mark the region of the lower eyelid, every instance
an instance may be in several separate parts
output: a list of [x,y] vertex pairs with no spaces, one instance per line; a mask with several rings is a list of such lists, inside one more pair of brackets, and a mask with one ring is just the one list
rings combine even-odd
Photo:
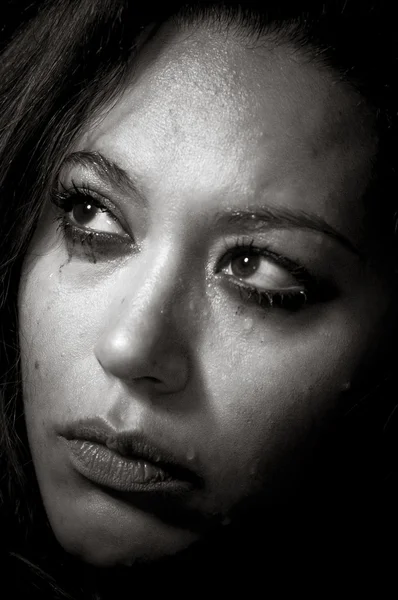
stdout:
[[278,309],[292,312],[296,312],[301,309],[310,302],[306,290],[300,289],[296,292],[285,290],[263,290],[261,291],[255,288],[249,288],[245,286],[237,286],[240,296],[252,303],[259,306],[263,309]]
[[236,281],[240,281],[243,285],[265,291],[274,291],[272,290],[281,291],[289,291],[302,290],[305,286],[301,285],[297,283],[293,283],[294,277],[289,274],[286,278],[290,277],[291,280],[293,280],[291,285],[282,285],[276,286],[278,285],[273,286],[271,285],[266,287],[262,287],[251,280],[255,277],[251,278],[245,278],[247,279],[240,278],[232,274],[226,273],[226,275],[232,279],[235,279]]
[[96,232],[95,230],[84,229],[75,225],[67,218],[66,213],[57,219],[59,223],[57,228],[62,230],[62,234],[65,240],[65,243],[72,246],[68,251],[78,255],[84,254],[90,261],[95,263],[97,258],[103,260],[120,258],[135,251],[134,243],[128,234],[124,237],[116,234]]
[[305,292],[306,290],[305,286],[296,285],[296,286],[268,288],[262,288],[253,285],[242,279],[237,278],[233,276],[228,276],[228,278],[233,285],[238,288],[243,288],[251,290],[256,290],[261,293],[261,292],[268,293],[282,293],[291,294],[296,293]]
[[[286,279],[290,279],[292,282],[292,284],[283,286],[283,285],[272,287],[266,287],[262,288],[249,280],[256,277],[257,273],[256,273],[251,277],[244,278],[240,278],[232,273],[227,272],[231,270],[231,265],[223,267],[220,271],[220,273],[224,273],[228,279],[235,281],[239,281],[243,286],[251,288],[255,288],[261,291],[290,291],[294,292],[295,290],[299,291],[305,289],[305,285],[299,283],[291,272],[286,272]],[[283,268],[276,264],[276,268],[282,270],[283,272]]]

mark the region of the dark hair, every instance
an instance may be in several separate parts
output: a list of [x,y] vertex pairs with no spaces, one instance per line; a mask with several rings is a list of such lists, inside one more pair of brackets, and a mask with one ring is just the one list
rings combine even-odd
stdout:
[[[180,25],[211,19],[222,26],[239,24],[259,37],[267,32],[275,44],[287,43],[333,70],[338,77],[356,88],[373,115],[378,144],[366,200],[378,204],[381,225],[390,237],[392,252],[396,253],[395,230],[397,175],[394,152],[398,141],[397,39],[392,7],[389,2],[342,0],[286,2],[167,2],[165,7],[148,2],[143,6],[124,0],[48,0],[44,2],[32,2],[19,12],[20,24],[3,28],[0,80],[0,183],[1,190],[0,287],[0,494],[1,506],[0,523],[5,548],[18,565],[30,565],[26,592],[32,597],[36,579],[41,595],[46,590],[51,597],[67,597],[61,586],[77,595],[91,593],[81,582],[68,588],[68,573],[80,568],[61,551],[54,539],[42,505],[29,450],[23,414],[19,368],[17,298],[21,266],[45,198],[65,153],[89,116],[117,95],[130,75],[140,32],[148,25],[156,26],[174,15]],[[394,399],[381,384],[376,412],[374,394],[364,399],[353,412],[356,418],[348,420],[353,451],[357,450],[358,440],[363,438],[362,450],[371,438],[370,453],[382,445],[382,433],[385,420],[394,407]],[[373,425],[370,439],[369,422]]]

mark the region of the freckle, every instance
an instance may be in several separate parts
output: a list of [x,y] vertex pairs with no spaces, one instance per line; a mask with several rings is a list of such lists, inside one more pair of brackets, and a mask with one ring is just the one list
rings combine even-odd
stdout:
[[37,370],[38,370],[40,365],[39,366],[39,362],[37,359],[34,364],[34,368]]

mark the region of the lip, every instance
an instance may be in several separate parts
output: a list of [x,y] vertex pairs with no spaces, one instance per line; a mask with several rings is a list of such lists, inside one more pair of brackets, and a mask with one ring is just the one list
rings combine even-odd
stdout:
[[69,458],[74,469],[87,479],[100,486],[124,493],[161,493],[181,495],[200,485],[201,478],[178,457],[155,444],[143,432],[133,431],[116,431],[100,418],[74,422],[70,424],[60,433],[66,445]]

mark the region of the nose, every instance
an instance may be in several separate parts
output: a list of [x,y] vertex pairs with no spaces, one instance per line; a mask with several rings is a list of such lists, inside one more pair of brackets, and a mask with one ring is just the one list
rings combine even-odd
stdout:
[[186,386],[188,379],[188,354],[178,326],[178,312],[173,305],[175,299],[175,289],[170,278],[164,277],[153,277],[139,285],[135,284],[133,290],[126,294],[126,288],[124,284],[124,294],[119,294],[118,300],[113,302],[107,317],[108,326],[103,331],[95,347],[96,357],[105,372],[129,384],[149,386],[154,392],[167,394],[179,392]]

